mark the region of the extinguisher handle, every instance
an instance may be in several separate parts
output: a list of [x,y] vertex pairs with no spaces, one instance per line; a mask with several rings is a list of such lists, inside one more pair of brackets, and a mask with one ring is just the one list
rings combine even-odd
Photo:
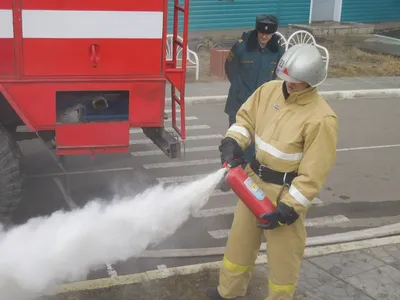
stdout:
[[226,161],[223,163],[223,167],[226,168],[235,168],[239,166],[241,166],[242,163],[240,159],[233,159],[233,162],[237,162],[236,163],[232,165],[232,164]]

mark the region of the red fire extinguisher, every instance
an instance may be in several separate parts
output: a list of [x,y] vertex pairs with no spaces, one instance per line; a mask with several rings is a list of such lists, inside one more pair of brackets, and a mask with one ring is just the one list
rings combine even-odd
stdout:
[[234,168],[228,168],[226,163],[224,163],[223,167],[227,168],[227,174],[225,179],[229,185],[235,193],[242,201],[263,224],[268,224],[269,221],[260,219],[260,215],[271,212],[275,211],[275,206],[272,202],[259,187],[246,173],[243,168],[239,166]]

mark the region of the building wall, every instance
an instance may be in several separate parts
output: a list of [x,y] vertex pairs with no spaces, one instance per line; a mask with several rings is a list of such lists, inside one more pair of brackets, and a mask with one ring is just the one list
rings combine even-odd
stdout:
[[343,0],[342,5],[342,9],[341,22],[374,22],[393,21],[400,20],[400,0]]
[[[309,19],[310,5],[310,0],[235,0],[231,1],[227,0],[190,0],[189,21],[189,31],[210,30],[218,30],[242,28],[251,28],[255,26],[255,17],[260,14],[276,14],[280,19],[280,24],[285,27],[290,23],[308,23]],[[172,34],[173,14],[173,0],[168,0],[169,5],[168,32]],[[183,25],[182,18],[180,18],[180,31]]]

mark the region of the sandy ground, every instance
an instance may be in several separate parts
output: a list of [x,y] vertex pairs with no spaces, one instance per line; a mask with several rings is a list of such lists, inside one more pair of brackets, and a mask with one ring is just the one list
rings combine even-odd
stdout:
[[[365,51],[359,48],[365,37],[343,37],[335,36],[328,39],[317,39],[317,43],[327,48],[329,52],[330,58],[329,66],[330,66],[328,78],[346,77],[359,77],[382,76],[400,76],[400,57]],[[205,82],[226,80],[227,79],[210,74],[210,56],[209,51],[204,48],[198,54],[200,62],[200,72],[199,81]],[[195,82],[195,69],[188,69],[187,82]],[[223,48],[229,48],[233,44],[231,39],[224,43]]]
[[393,56],[379,53],[368,52],[360,49],[359,46],[361,45],[362,39],[347,39],[338,37],[323,41],[319,43],[328,49],[330,56],[330,68],[328,77],[332,78],[337,77],[359,77],[382,76],[396,76],[400,75],[400,57]]

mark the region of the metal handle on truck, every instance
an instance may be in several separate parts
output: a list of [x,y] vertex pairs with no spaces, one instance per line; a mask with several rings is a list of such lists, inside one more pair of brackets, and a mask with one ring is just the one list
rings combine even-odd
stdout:
[[91,47],[91,54],[90,58],[93,64],[94,69],[96,66],[97,68],[98,63],[100,59],[100,56],[98,52],[99,50],[99,46],[96,44],[92,44]]

